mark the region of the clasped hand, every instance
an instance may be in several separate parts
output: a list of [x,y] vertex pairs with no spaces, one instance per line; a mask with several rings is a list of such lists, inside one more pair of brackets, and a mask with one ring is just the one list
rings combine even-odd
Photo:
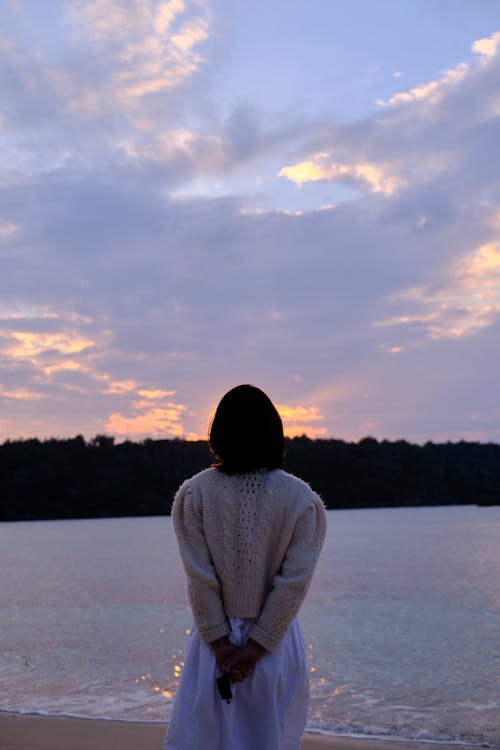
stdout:
[[266,650],[258,643],[250,639],[245,646],[239,647],[229,641],[227,636],[216,641],[211,644],[214,652],[217,664],[223,673],[229,674],[230,678],[233,682],[240,682],[246,679]]

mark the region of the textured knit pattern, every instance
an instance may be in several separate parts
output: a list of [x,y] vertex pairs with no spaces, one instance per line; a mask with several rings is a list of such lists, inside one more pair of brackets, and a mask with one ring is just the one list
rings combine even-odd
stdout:
[[243,474],[227,475],[217,469],[207,469],[183,483],[176,495],[172,511],[174,526],[188,582],[188,595],[196,626],[203,639],[210,642],[227,635],[230,630],[227,618],[255,619],[249,636],[271,652],[277,646],[300,608],[310,583],[326,532],[326,514],[322,501],[305,482],[281,470],[265,470]]

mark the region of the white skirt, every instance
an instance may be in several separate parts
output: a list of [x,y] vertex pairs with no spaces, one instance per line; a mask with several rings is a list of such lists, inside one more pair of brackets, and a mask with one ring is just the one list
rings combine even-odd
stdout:
[[[184,665],[174,703],[172,716],[165,738],[165,750],[299,750],[307,719],[309,700],[309,684],[304,643],[298,622],[294,620],[281,642],[272,653],[265,654],[258,662],[252,673],[242,683],[232,683],[233,700],[229,704],[220,697],[215,678],[220,675],[212,649],[203,641],[194,626],[189,636]],[[252,621],[229,617],[231,629],[230,640],[237,645],[245,645]]]

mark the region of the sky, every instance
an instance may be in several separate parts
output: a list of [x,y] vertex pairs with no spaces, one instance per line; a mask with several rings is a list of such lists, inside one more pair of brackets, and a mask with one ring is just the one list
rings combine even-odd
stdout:
[[500,11],[498,0],[252,0],[121,0],[2,0],[0,14],[0,439],[114,435],[118,441],[181,437],[204,438],[215,404],[230,387],[250,382],[264,389],[278,406],[287,434],[357,441],[365,436],[421,443],[464,440],[500,442]]

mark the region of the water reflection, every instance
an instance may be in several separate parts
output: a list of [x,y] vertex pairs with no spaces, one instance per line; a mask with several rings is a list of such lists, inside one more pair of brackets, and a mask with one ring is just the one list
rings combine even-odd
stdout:
[[[306,641],[311,688],[311,726],[338,731],[380,731],[394,735],[426,739],[451,737],[500,743],[500,698],[498,690],[500,627],[500,508],[424,508],[329,512],[329,533],[317,575],[300,616]],[[0,525],[0,568],[2,572],[2,600],[0,608],[0,693],[2,708],[140,719],[167,719],[182,666],[191,617],[186,602],[185,586],[170,519],[118,519]]]

